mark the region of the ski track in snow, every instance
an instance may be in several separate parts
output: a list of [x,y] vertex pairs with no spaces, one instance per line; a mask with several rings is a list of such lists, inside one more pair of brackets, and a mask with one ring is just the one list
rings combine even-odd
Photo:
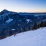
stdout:
[[46,46],[46,26],[45,28],[41,28],[36,30],[30,31],[25,32],[17,34],[14,38],[14,35],[11,36],[4,39],[0,40],[0,46]]

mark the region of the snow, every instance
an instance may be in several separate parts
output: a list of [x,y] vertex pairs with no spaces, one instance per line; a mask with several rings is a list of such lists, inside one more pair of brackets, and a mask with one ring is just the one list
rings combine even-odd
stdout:
[[30,19],[26,19],[27,23],[30,22]]
[[13,29],[11,30],[16,30],[14,29]]
[[16,35],[16,36],[13,35],[4,39],[0,40],[0,46],[46,46],[46,27],[42,28],[36,30],[33,30],[21,33],[17,34]]
[[25,20],[29,22],[30,20],[31,19],[27,19]]
[[10,18],[5,22],[7,23],[9,23],[14,20]]
[[32,20],[30,19],[26,19],[27,23],[32,22]]

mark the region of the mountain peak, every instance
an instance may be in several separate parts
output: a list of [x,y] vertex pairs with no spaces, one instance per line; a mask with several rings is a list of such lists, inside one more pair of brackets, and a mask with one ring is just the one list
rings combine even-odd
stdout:
[[8,12],[8,10],[4,9],[4,10],[0,12]]
[[9,12],[9,11],[5,9],[1,11],[1,14],[4,14]]

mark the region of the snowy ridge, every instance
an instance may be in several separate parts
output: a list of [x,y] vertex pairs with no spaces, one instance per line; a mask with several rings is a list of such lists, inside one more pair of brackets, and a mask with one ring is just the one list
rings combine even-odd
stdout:
[[46,46],[46,26],[45,28],[41,28],[34,31],[29,31],[17,34],[15,37],[13,36],[8,37],[2,40],[0,40],[0,46]]

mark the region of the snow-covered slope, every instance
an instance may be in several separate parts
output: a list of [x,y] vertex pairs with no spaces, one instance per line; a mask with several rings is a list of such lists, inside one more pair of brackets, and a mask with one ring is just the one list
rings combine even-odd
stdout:
[[41,28],[36,30],[24,32],[22,33],[20,33],[15,36],[14,35],[6,38],[2,40],[0,40],[0,46],[46,46],[46,26],[45,28]]

